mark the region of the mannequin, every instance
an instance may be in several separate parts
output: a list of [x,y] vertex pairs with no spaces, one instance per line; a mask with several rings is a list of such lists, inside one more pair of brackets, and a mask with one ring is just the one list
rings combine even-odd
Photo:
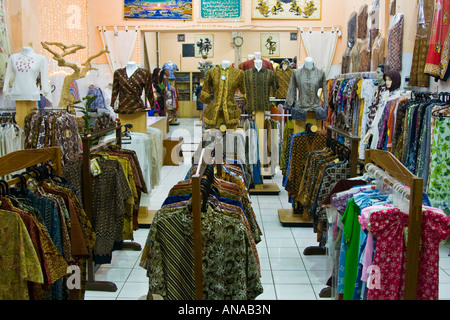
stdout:
[[235,92],[239,89],[242,94],[245,94],[244,77],[244,71],[231,67],[231,62],[225,59],[220,65],[208,70],[202,89],[200,96],[197,100],[207,105],[203,111],[203,120],[208,129],[215,128],[219,128],[224,124],[228,129],[237,128],[240,118],[241,112],[235,100]]
[[254,64],[255,60],[262,60],[263,66],[263,67],[268,69],[272,71],[274,71],[274,69],[272,63],[269,61],[261,58],[261,52],[256,52],[253,54],[249,54],[248,56],[249,60],[244,62],[239,65],[239,69],[245,71],[250,69],[254,67]]
[[231,61],[227,60],[223,60],[222,63],[222,68],[225,69],[227,69],[230,65],[231,67]]
[[304,67],[310,70],[312,70],[314,67],[314,61],[311,57],[307,57],[305,60],[305,62]]
[[254,65],[254,66],[258,71],[262,71],[261,70],[263,66],[263,64],[262,60],[255,60]]
[[385,81],[386,87],[389,91],[391,94],[398,90],[401,86],[401,77],[399,72],[395,70],[389,70],[384,73],[383,80]]
[[175,79],[175,71],[179,71],[179,70],[178,66],[171,61],[169,61],[163,65],[163,69],[167,71],[168,73],[168,78],[170,81],[174,81]]
[[[16,117],[19,127],[24,128],[24,118],[31,113],[34,108],[37,108],[37,103],[40,99],[41,94],[47,98],[52,103],[51,91],[48,73],[48,63],[46,57],[38,54],[30,47],[24,47],[20,53],[13,54],[9,57],[4,80],[3,92],[4,96],[16,102]],[[40,75],[40,87],[37,86],[37,80]],[[15,80],[10,88],[10,83],[13,78]]]
[[[110,104],[114,109],[117,98],[119,101],[117,108],[115,112],[119,114],[119,118],[123,124],[129,124],[133,125],[133,131],[142,133],[146,133],[147,122],[146,121],[147,116],[146,99],[153,105],[153,99],[152,82],[150,72],[138,66],[134,61],[130,61],[124,68],[118,69],[114,72],[113,83],[113,87]],[[145,100],[142,99],[143,93],[145,93]]]
[[327,116],[317,92],[322,89],[324,105],[326,107],[328,103],[327,90],[327,83],[325,73],[314,66],[314,60],[309,56],[305,61],[303,68],[294,70],[290,82],[286,99],[286,104],[291,111],[293,120],[297,120],[295,132],[300,132],[305,131],[307,123],[311,123],[319,128],[322,127],[322,121],[326,120]]
[[290,67],[290,61],[286,59],[281,62],[282,67],[276,71],[277,78],[279,87],[277,91],[276,92],[276,98],[279,99],[286,99],[286,98],[288,91],[290,81],[293,71]]
[[131,78],[132,76],[138,68],[137,63],[133,61],[130,61],[127,63],[126,70],[128,78]]

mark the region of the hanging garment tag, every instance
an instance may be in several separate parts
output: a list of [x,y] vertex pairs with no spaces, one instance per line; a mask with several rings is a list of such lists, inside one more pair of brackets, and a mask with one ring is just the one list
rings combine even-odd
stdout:
[[99,164],[97,160],[98,159],[92,159],[90,162],[90,164],[91,174],[95,177],[101,174],[102,172]]

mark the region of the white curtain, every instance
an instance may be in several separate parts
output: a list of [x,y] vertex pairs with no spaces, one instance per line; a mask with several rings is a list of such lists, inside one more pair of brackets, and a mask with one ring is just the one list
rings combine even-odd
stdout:
[[109,30],[105,27],[99,27],[99,29],[104,46],[107,45],[110,52],[107,56],[109,64],[113,73],[116,69],[124,68],[131,58],[135,47],[138,31],[138,26],[133,30],[129,30],[127,26],[125,30],[118,30],[116,26],[113,30]]
[[335,53],[337,44],[338,32],[334,28],[330,31],[321,31],[305,30],[301,30],[301,36],[307,52],[308,56],[314,59],[315,66],[320,69],[322,69],[327,77],[330,71],[332,63]]

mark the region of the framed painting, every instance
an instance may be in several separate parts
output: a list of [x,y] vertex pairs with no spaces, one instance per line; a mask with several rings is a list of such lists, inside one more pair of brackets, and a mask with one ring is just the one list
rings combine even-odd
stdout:
[[180,1],[176,0],[160,1],[127,0],[123,0],[124,4],[123,7],[124,9],[123,16],[125,20],[145,20],[152,19],[175,20],[193,20],[192,9],[192,0],[186,0]]
[[262,57],[268,58],[275,57],[279,57],[280,55],[280,34],[278,33],[261,33],[261,53]]
[[243,21],[242,0],[200,0],[200,8],[199,21]]
[[252,0],[252,19],[276,19],[281,20],[285,19],[292,20],[321,20],[322,14],[322,0]]
[[199,35],[195,35],[195,57],[198,58],[213,58],[214,56],[214,35],[210,34],[197,34]]

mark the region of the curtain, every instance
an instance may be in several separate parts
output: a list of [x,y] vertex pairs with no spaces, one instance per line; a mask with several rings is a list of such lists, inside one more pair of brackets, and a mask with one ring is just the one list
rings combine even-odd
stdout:
[[326,76],[328,77],[336,50],[338,35],[335,29],[333,27],[332,31],[324,32],[326,31],[305,31],[301,30],[301,34],[303,42],[305,46],[308,56],[314,59],[315,65],[318,68],[324,71]]
[[99,27],[99,29],[104,46],[108,45],[109,52],[107,56],[109,64],[113,73],[116,69],[124,68],[131,58],[134,50],[138,31],[138,27],[135,27],[135,31],[130,31],[127,26],[125,30],[118,30],[116,26],[113,30],[107,30],[106,27]]

